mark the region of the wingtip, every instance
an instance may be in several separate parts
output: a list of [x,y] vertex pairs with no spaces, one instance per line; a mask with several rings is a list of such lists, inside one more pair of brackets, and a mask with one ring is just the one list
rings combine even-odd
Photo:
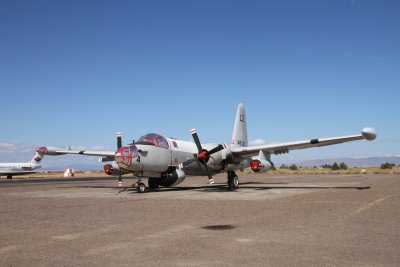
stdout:
[[362,130],[362,135],[366,140],[370,141],[375,140],[377,136],[376,131],[374,128],[367,127]]
[[48,148],[44,146],[42,146],[38,148],[37,147],[36,152],[43,154],[47,154],[48,152]]

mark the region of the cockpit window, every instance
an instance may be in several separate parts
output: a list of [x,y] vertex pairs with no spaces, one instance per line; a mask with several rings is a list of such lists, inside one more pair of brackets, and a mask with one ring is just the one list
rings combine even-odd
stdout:
[[123,147],[118,150],[115,155],[118,157],[137,157],[138,155],[138,151],[135,145],[129,145],[124,147]]
[[168,141],[162,136],[157,134],[151,133],[149,133],[139,138],[135,143],[135,144],[139,144],[152,145],[154,146],[168,149],[169,147]]

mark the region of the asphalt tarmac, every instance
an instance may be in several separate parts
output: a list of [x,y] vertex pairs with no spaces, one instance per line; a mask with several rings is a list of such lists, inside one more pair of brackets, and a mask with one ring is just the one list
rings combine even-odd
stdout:
[[239,173],[241,185],[239,190],[232,192],[227,190],[225,176],[215,176],[216,185],[207,185],[205,177],[191,177],[175,188],[166,188],[141,194],[128,187],[134,180],[124,180],[124,187],[118,187],[117,181],[106,179],[50,179],[0,181],[0,266],[244,266],[319,266],[323,265],[354,266],[400,266],[400,175],[249,175]]

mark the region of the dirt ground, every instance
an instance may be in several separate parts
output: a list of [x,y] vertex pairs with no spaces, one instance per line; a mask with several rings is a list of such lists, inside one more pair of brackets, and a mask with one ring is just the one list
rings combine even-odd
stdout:
[[98,179],[60,179],[24,181],[17,179],[0,181],[0,266],[223,266],[314,266],[329,265],[352,266],[398,266],[400,261],[400,175],[262,175],[252,175],[240,174],[240,189],[233,192],[227,190],[225,176],[215,176],[216,185],[207,185],[204,177],[188,178],[176,188],[165,188],[140,194],[128,187],[134,180],[124,180],[124,187],[118,187],[116,180]]

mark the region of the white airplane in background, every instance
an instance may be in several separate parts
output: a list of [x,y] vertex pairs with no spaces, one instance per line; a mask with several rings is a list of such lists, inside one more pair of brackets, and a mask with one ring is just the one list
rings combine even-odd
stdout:
[[235,121],[231,145],[213,143],[201,144],[196,129],[190,130],[195,143],[166,137],[151,132],[141,137],[135,142],[122,147],[121,134],[117,133],[117,151],[89,151],[63,150],[48,148],[47,155],[77,154],[91,156],[100,156],[102,162],[110,161],[114,163],[103,166],[105,173],[119,176],[119,182],[121,186],[121,175],[125,173],[131,173],[139,180],[136,184],[138,192],[143,192],[147,189],[141,179],[148,178],[149,189],[156,189],[160,186],[168,187],[179,184],[189,175],[199,175],[208,176],[210,184],[214,182],[212,174],[227,172],[227,181],[229,189],[233,190],[239,188],[239,180],[235,171],[250,167],[255,172],[259,173],[266,172],[272,169],[271,155],[286,153],[293,150],[330,145],[364,139],[373,141],[376,137],[376,131],[371,128],[364,128],[361,134],[337,137],[313,139],[301,141],[252,146],[248,146],[246,115],[243,105],[239,104]]
[[43,147],[41,147],[36,150],[36,152],[34,156],[30,162],[18,163],[0,163],[0,176],[7,176],[7,179],[12,179],[12,176],[17,175],[21,175],[30,174],[35,172],[34,170],[41,168],[41,164],[40,163],[43,158],[46,153],[47,155],[47,148]]

